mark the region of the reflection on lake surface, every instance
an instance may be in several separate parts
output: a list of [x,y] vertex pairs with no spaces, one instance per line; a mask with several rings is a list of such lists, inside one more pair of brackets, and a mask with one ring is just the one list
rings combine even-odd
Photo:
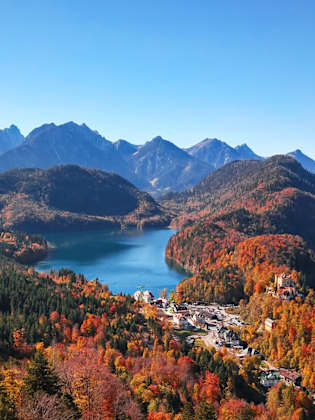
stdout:
[[178,267],[169,265],[165,260],[164,253],[168,239],[176,232],[166,229],[154,229],[139,231],[133,229],[124,231],[119,230],[90,232],[45,234],[46,238],[53,247],[45,260],[38,263],[35,268],[42,272],[66,267],[83,274],[89,279],[99,278],[100,281],[107,284],[113,293],[123,292],[132,294],[142,285],[152,291],[154,295],[158,297],[158,292],[163,288],[170,290],[175,289],[177,283],[185,276],[185,272]]

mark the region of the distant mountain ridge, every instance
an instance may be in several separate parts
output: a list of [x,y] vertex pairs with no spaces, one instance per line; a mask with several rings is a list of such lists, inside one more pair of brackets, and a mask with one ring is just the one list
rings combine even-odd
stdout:
[[20,145],[24,141],[24,137],[21,133],[19,129],[14,125],[12,125],[8,128],[7,128],[0,130],[0,154],[4,153],[11,149]]
[[33,130],[25,139],[22,144],[0,156],[0,169],[5,170],[17,168],[40,168],[45,169],[55,165],[72,164],[106,170],[115,172],[129,179],[132,179],[132,174],[112,143],[94,131],[90,129],[84,124],[80,126],[72,122],[57,126],[54,124],[46,124]]
[[186,150],[191,155],[211,165],[216,169],[226,164],[236,160],[249,160],[253,159],[258,160],[262,160],[263,158],[257,155],[245,144],[238,146],[234,148],[230,146],[226,143],[222,141],[215,138],[211,139],[208,138]]
[[306,155],[300,150],[299,149],[295,151],[288,154],[290,156],[291,156],[299,162],[304,168],[313,173],[315,173],[315,161]]
[[114,146],[119,153],[124,159],[128,161],[131,157],[141,146],[137,146],[131,143],[126,140],[121,139],[114,143]]
[[137,176],[141,179],[146,179],[151,185],[153,190],[163,193],[173,190],[180,191],[191,187],[199,182],[213,170],[212,166],[196,159],[170,142],[158,136],[153,139],[142,146],[130,157],[132,166]]
[[[72,122],[59,125],[52,123],[43,125],[30,132],[25,139],[16,126],[12,125],[9,129],[0,130],[0,171],[18,168],[37,168],[46,169],[53,166],[71,164],[114,172],[127,179],[139,188],[147,191],[155,196],[162,195],[171,191],[182,191],[190,188],[197,184],[210,173],[228,163],[239,160],[263,160],[264,158],[255,154],[245,143],[234,148],[219,139],[207,139],[187,149],[183,149],[168,141],[158,136],[142,145],[136,145],[122,139],[113,143],[84,124],[80,125]],[[298,150],[290,154],[308,170],[315,173],[315,161],[305,155]]]

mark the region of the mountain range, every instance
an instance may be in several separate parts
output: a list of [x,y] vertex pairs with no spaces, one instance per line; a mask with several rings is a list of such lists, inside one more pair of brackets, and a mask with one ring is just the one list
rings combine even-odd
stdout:
[[[187,149],[183,149],[168,141],[158,136],[142,145],[136,145],[122,139],[112,143],[96,131],[92,130],[84,124],[80,125],[73,122],[69,122],[61,125],[45,124],[31,131],[25,139],[17,127],[13,125],[9,129],[0,130],[0,171],[18,168],[37,168],[46,169],[56,165],[63,165],[72,164],[114,172],[127,179],[139,188],[147,191],[154,196],[159,196],[172,191],[182,191],[190,188],[202,181],[208,174],[230,162],[240,160],[263,160],[264,158],[256,154],[245,144],[233,148],[221,140],[208,138]],[[289,154],[311,172],[315,172],[315,161],[303,154],[299,149]]]
[[221,167],[230,162],[237,160],[249,160],[253,159],[258,160],[262,160],[263,158],[257,155],[245,144],[238,146],[234,148],[230,146],[226,143],[222,141],[215,138],[211,139],[207,138],[201,142],[187,149],[186,149],[189,154],[194,157],[213,166],[215,170]]
[[201,161],[195,158],[169,141],[165,140],[161,137],[156,137],[139,148],[130,157],[130,164],[138,178],[147,180],[151,186],[150,190],[162,193],[169,191],[180,191],[193,186],[210,173],[213,169],[212,165]]

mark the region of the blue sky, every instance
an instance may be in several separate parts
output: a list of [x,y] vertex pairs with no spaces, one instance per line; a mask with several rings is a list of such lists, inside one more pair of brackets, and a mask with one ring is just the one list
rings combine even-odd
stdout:
[[47,122],[61,123],[71,120],[89,125],[111,140],[125,138],[136,143],[142,143],[157,135],[161,135],[181,146],[189,146],[207,137],[218,137],[234,146],[246,142],[258,153],[264,155],[291,151],[300,148],[315,159],[315,2],[311,0],[263,0],[142,0],[116,1],[96,0],[1,0],[0,5],[0,128],[16,123],[25,135],[33,128]]

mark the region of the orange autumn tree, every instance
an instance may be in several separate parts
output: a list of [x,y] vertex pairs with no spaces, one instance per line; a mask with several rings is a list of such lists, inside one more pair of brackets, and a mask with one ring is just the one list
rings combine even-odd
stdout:
[[219,378],[215,374],[208,371],[206,371],[205,374],[204,378],[200,380],[198,396],[197,394],[196,399],[199,401],[204,400],[212,404],[220,399],[221,391],[219,382]]

